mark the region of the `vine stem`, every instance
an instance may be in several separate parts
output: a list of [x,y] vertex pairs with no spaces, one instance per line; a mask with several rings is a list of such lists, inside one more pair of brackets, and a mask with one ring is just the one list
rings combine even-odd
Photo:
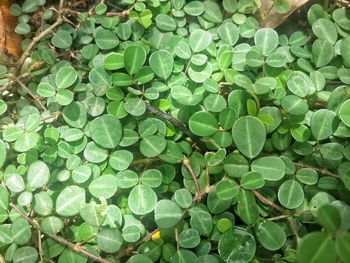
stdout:
[[314,170],[322,174],[326,175],[336,178],[338,178],[339,180],[340,176],[334,173],[333,173],[326,169],[322,169],[320,168],[314,167],[310,165],[298,162],[294,162],[294,166],[295,165],[298,167],[305,168],[309,168]]
[[[99,256],[97,256],[86,250],[82,247],[67,240],[61,237],[54,234],[45,233],[49,238],[53,239],[58,242],[65,246],[66,246],[77,252],[90,258],[91,259],[101,263],[112,263],[112,262]],[[10,202],[10,206],[22,217],[35,229],[38,231],[42,232],[42,230],[39,224],[35,221],[29,217],[18,208],[15,204],[11,203]]]
[[[199,186],[198,179],[195,174],[188,158],[184,157],[183,162],[183,164],[187,169],[190,173],[194,181],[195,186],[196,190],[196,196],[200,195],[201,191]],[[199,198],[198,202],[200,200]]]
[[264,203],[265,203],[276,210],[284,214],[284,213],[288,212],[290,213],[289,215],[293,214],[300,215],[307,215],[311,213],[309,211],[305,211],[287,210],[285,209],[271,201],[267,198],[261,194],[257,191],[256,190],[252,190],[252,192],[258,199]]
[[39,105],[42,109],[44,111],[46,111],[47,110],[45,106],[41,103],[40,99],[34,94],[33,94],[29,88],[25,86],[25,85],[22,81],[17,78],[15,79],[18,84],[35,100]]

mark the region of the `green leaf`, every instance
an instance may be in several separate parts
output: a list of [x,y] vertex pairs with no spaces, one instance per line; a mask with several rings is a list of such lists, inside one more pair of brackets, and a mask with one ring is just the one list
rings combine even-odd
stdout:
[[20,245],[24,245],[28,243],[31,238],[32,234],[31,229],[29,224],[25,219],[21,218],[17,218],[13,223],[11,227],[11,232],[13,240],[16,244]]
[[115,229],[107,228],[102,228],[98,233],[96,237],[96,241],[99,248],[103,251],[109,253],[114,253],[118,251],[121,247],[123,243],[123,239],[121,234],[119,230]]
[[240,182],[242,187],[249,190],[252,189],[257,189],[263,187],[265,183],[265,181],[263,177],[260,173],[256,172],[249,172],[242,176],[241,180]]
[[272,156],[266,156],[268,157],[264,157],[254,160],[251,165],[251,170],[257,172],[261,174],[265,180],[272,181],[277,181],[281,180],[284,176],[286,171],[286,167],[285,164],[281,158]]
[[0,169],[2,168],[6,161],[7,157],[7,152],[6,147],[4,142],[0,139]]
[[25,188],[25,184],[23,178],[18,174],[13,174],[11,175],[5,179],[5,182],[8,189],[13,192],[18,193],[24,191]]
[[217,197],[223,200],[231,200],[238,195],[239,191],[239,186],[236,182],[236,181],[229,179],[223,179],[217,183],[215,190]]
[[212,35],[207,31],[205,31],[201,29],[197,29],[193,31],[190,36],[190,45],[191,49],[195,52],[200,52],[204,50],[209,46],[212,41]]
[[78,75],[76,71],[73,67],[69,66],[64,66],[59,69],[55,76],[55,82],[57,86],[58,89],[64,89],[69,87],[74,84],[74,83],[77,79]]
[[56,200],[56,206],[55,204],[57,214],[63,216],[72,216],[78,214],[81,203],[85,202],[85,191],[84,189],[74,185],[73,185],[66,187],[58,196]]
[[204,9],[203,18],[213,23],[221,23],[223,19],[223,16],[222,11],[220,7],[216,2],[210,0],[206,0],[202,3],[204,4]]
[[340,108],[339,111],[339,116],[341,120],[346,126],[350,127],[350,100],[347,100],[342,103]]
[[212,135],[217,132],[218,128],[218,123],[216,119],[211,113],[207,112],[198,112],[194,114],[193,114],[189,120],[189,127],[191,131],[195,134],[199,136],[208,136]]
[[275,49],[278,45],[278,36],[277,32],[272,29],[268,28],[264,28],[257,30],[254,37],[254,41],[257,48],[260,53],[266,56],[268,54]]
[[204,6],[202,2],[200,1],[190,1],[192,2],[188,2],[184,7],[184,12],[189,15],[192,16],[197,16],[201,15],[204,11]]
[[212,217],[210,213],[202,209],[195,207],[189,210],[189,212],[191,217],[190,222],[191,227],[199,232],[199,234],[204,236],[208,236],[211,234],[213,227],[213,221]]
[[261,152],[265,142],[266,138],[266,130],[264,125],[258,118],[250,116],[245,116],[236,120],[232,128],[232,135],[234,142],[241,153],[249,158],[253,158],[257,156]]
[[12,261],[15,263],[33,263],[37,262],[38,258],[38,254],[36,249],[30,246],[26,246],[18,248],[15,252],[14,252]]
[[308,111],[309,107],[305,100],[302,99],[294,95],[288,95],[284,97],[283,97],[281,101],[281,105],[285,111],[293,115],[303,115]]
[[27,177],[29,187],[38,188],[42,187],[49,182],[50,175],[50,171],[48,166],[44,162],[40,161],[37,161],[29,165],[27,172]]
[[331,62],[335,54],[335,51],[333,45],[329,42],[325,40],[316,39],[312,46],[312,52],[314,63],[317,67],[321,67],[325,66]]
[[337,258],[335,246],[332,237],[322,232],[313,232],[304,236],[300,241],[298,245],[297,254],[296,254],[298,262],[303,263],[312,263],[310,262],[319,263],[333,263],[337,262]]
[[63,30],[59,30],[52,38],[51,41],[54,46],[58,48],[65,49],[70,48],[73,42],[73,40],[71,34],[67,31]]
[[157,203],[154,213],[155,215],[155,221],[158,226],[158,227],[166,229],[169,228],[173,227],[179,223],[182,217],[182,211],[178,205],[176,203],[169,200],[163,199]]
[[350,37],[346,37],[341,41],[340,48],[340,53],[347,65],[350,65],[350,50],[349,46],[350,42]]
[[294,209],[301,205],[304,200],[304,192],[302,187],[300,183],[299,183],[295,180],[287,180],[281,184],[278,190],[278,199],[281,204],[285,207],[289,209]]
[[323,206],[317,210],[317,218],[320,224],[329,232],[334,232],[338,230],[341,224],[341,219],[340,214],[337,208],[333,206],[329,205],[324,205],[326,206]]
[[238,27],[234,24],[230,22],[226,22],[219,26],[218,30],[218,34],[221,39],[232,46],[235,45],[238,40],[239,36],[239,34]]
[[119,41],[115,33],[111,31],[100,27],[100,28],[97,29],[95,35],[95,40],[96,44],[99,48],[103,50],[107,50],[115,48],[119,43]]
[[103,148],[99,147],[98,145],[93,142],[89,142],[86,146],[83,154],[85,159],[90,162],[93,163],[98,163],[102,162],[107,159],[108,155],[108,151]]
[[218,247],[218,251],[221,258],[226,262],[250,262],[253,258],[255,254],[256,248],[256,243],[253,236],[248,232],[242,228],[236,227],[233,229],[225,232],[221,237],[219,241]]
[[59,218],[55,216],[50,216],[48,217],[47,217],[42,221],[40,225],[43,232],[45,233],[52,234],[56,234],[61,231],[64,227],[64,222]]
[[104,61],[104,65],[105,69],[110,70],[117,70],[123,68],[124,68],[124,54],[112,52],[105,56]]
[[149,186],[141,185],[137,185],[131,190],[129,195],[128,198],[128,204],[129,208],[134,214],[139,215],[143,215],[147,214],[151,212],[155,209],[158,200],[157,196],[153,190]]
[[279,249],[285,244],[286,240],[286,235],[282,227],[278,224],[274,222],[270,221],[263,221],[262,223],[258,223],[255,230],[257,238],[261,245],[268,250],[273,251],[275,251]]
[[149,64],[156,75],[162,79],[168,79],[171,74],[173,70],[174,64],[174,60],[170,52],[169,52],[165,50],[160,50],[152,53],[149,59]]
[[138,98],[129,98],[131,99],[127,99],[124,106],[126,111],[127,112],[132,115],[135,116],[140,116],[144,114],[146,110],[146,105],[144,101],[142,99]]
[[139,46],[129,46],[125,49],[124,54],[124,65],[129,74],[134,74],[138,72],[142,67],[144,64],[146,60],[146,51],[143,47]]
[[95,197],[99,199],[101,197],[108,199],[112,197],[115,193],[117,190],[118,185],[115,176],[114,176],[110,174],[106,174],[108,175],[103,175],[96,178],[90,183],[89,188],[88,188],[90,193]]
[[144,137],[140,143],[140,152],[146,157],[155,157],[162,153],[165,149],[167,144],[165,139],[162,137],[158,135],[152,135],[150,136]]
[[90,133],[93,140],[98,144],[106,148],[115,148],[119,143],[122,137],[122,126],[118,118],[114,116],[110,115],[103,115],[96,118],[91,122],[90,127]]
[[150,187],[155,188],[160,186],[162,182],[162,174],[159,170],[155,169],[148,169],[141,174],[141,183]]
[[130,151],[124,150],[116,150],[118,151],[114,151],[110,156],[109,161],[110,166],[114,169],[119,171],[126,170],[132,162],[133,160],[133,155]]
[[335,113],[332,111],[326,109],[322,109],[317,111],[312,115],[310,125],[311,131],[316,140],[323,140],[330,137],[335,131],[337,129],[339,121]]
[[244,223],[249,224],[253,224],[257,221],[259,214],[258,206],[256,204],[254,196],[252,192],[245,190],[242,189],[238,194],[238,199],[237,197],[238,202],[237,209],[238,214]]
[[179,234],[179,245],[184,248],[194,248],[198,246],[201,240],[201,239],[197,230],[189,228],[183,231]]
[[177,26],[176,21],[170,16],[163,14],[158,14],[155,19],[156,25],[158,28],[164,31],[175,31]]
[[312,24],[312,29],[317,38],[324,40],[326,40],[332,44],[336,44],[335,43],[337,40],[338,35],[337,30],[335,24],[331,21],[327,19],[323,18],[321,18],[317,20]]
[[66,106],[63,110],[63,118],[66,123],[73,127],[78,128],[83,128],[85,125],[87,121],[87,114],[86,110],[83,105],[79,102],[74,102]]
[[343,263],[347,263],[349,262],[350,254],[350,245],[349,247],[350,241],[350,234],[348,233],[343,233],[340,235],[336,237],[335,243],[337,254],[341,261],[345,262]]

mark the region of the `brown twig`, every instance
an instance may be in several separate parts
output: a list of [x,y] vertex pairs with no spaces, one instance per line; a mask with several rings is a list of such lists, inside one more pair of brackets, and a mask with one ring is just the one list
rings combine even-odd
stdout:
[[[65,246],[66,246],[79,253],[90,258],[91,259],[101,263],[112,263],[112,262],[99,256],[97,256],[86,250],[82,247],[67,240],[61,237],[54,234],[45,233],[49,238],[53,239],[58,242]],[[18,208],[15,204],[11,203],[10,202],[10,206],[22,217],[31,225],[38,231],[42,231],[40,225],[35,221],[29,217]]]
[[58,17],[55,23],[43,31],[38,35],[34,37],[32,41],[22,55],[18,61],[17,66],[17,72],[18,74],[21,70],[25,61],[30,54],[34,47],[45,37],[49,34],[56,28],[63,23],[64,19],[63,18],[63,9],[65,4],[65,0],[60,0],[59,4]]
[[309,168],[314,170],[322,174],[336,178],[340,179],[339,175],[336,174],[329,171],[330,170],[314,167],[310,165],[298,162],[294,162],[294,165],[298,166],[296,167],[305,168]]
[[27,88],[23,82],[17,78],[15,79],[18,84],[35,100],[44,111],[46,111],[47,110],[45,106],[41,103],[40,99],[34,94],[33,94],[29,88]]
[[119,12],[110,12],[106,13],[106,16],[116,16],[121,17],[129,15],[130,11],[132,11],[133,7],[132,5],[132,7],[126,10]]
[[[184,157],[183,162],[183,164],[187,169],[191,175],[194,181],[195,186],[196,190],[196,196],[200,195],[201,192],[197,176],[196,176],[190,163],[190,160],[188,158]],[[197,200],[198,201],[201,199]]]
[[285,210],[283,208],[276,204],[271,201],[265,197],[257,191],[256,190],[252,190],[252,192],[258,199],[264,203],[265,203],[276,210],[283,213]]
[[299,215],[308,215],[311,213],[308,211],[304,211],[290,210],[284,209],[280,206],[271,201],[267,198],[265,197],[257,191],[256,190],[252,190],[252,192],[258,199],[264,203],[265,203],[276,210],[282,213],[286,213],[290,215],[292,214]]

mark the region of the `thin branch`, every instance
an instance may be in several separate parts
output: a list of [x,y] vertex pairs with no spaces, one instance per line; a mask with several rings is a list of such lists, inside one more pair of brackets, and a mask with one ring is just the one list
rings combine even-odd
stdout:
[[38,247],[40,259],[41,262],[43,262],[43,256],[42,243],[41,236],[41,232],[38,228],[37,232],[38,238]]
[[325,169],[314,167],[310,165],[298,162],[294,162],[294,165],[298,166],[296,167],[305,168],[309,168],[314,170],[322,174],[336,178],[340,179],[339,175],[336,174],[331,172],[328,170],[324,168]]
[[292,214],[299,215],[309,215],[310,213],[310,211],[303,211],[289,210],[285,209],[271,201],[267,198],[265,197],[257,191],[256,190],[252,190],[252,192],[258,199],[264,203],[265,203],[276,210],[282,213],[286,213],[290,215]]
[[285,210],[283,208],[276,204],[271,201],[265,197],[257,191],[256,190],[252,190],[252,192],[258,199],[264,203],[265,203],[276,210],[283,213]]
[[106,16],[117,16],[119,17],[128,16],[131,11],[132,11],[133,7],[132,7],[128,9],[120,12],[110,12],[106,13]]
[[213,185],[212,185],[208,187],[205,188],[205,190],[194,196],[193,201],[196,202],[200,200],[209,193],[215,190],[216,186],[216,184],[215,184]]
[[[97,256],[86,250],[82,247],[67,240],[61,237],[54,234],[45,233],[48,237],[68,247],[77,252],[90,258],[91,259],[101,263],[112,263],[112,262],[99,256]],[[10,202],[10,206],[22,217],[31,225],[38,231],[42,231],[40,225],[35,221],[22,212],[15,204],[11,203]]]
[[[198,179],[194,172],[192,167],[190,163],[190,160],[188,158],[184,157],[183,162],[183,164],[187,169],[191,175],[193,179],[195,185],[196,191],[196,196],[200,194],[201,192],[199,185]],[[201,199],[197,200],[198,201]]]
[[184,134],[191,138],[191,139],[198,147],[203,148],[203,143],[186,127],[187,126],[169,114],[164,112],[159,109],[155,107],[154,107],[148,103],[146,103],[146,107],[148,111],[158,116],[162,119],[166,120],[170,122],[176,127],[181,130]]
[[34,94],[33,94],[29,88],[27,88],[23,82],[17,78],[15,79],[18,84],[35,100],[44,111],[46,111],[47,110],[45,106],[41,103],[40,99]]
[[296,237],[297,241],[301,238],[300,237],[298,233],[298,231],[296,227],[295,223],[291,217],[287,217],[287,219],[291,228],[293,232]]
[[56,28],[63,23],[64,19],[63,18],[63,9],[65,4],[65,0],[60,0],[59,5],[58,16],[57,21],[38,35],[34,37],[32,41],[22,55],[18,61],[17,66],[17,72],[18,74],[21,70],[25,61],[30,55],[31,52],[38,43],[49,34]]

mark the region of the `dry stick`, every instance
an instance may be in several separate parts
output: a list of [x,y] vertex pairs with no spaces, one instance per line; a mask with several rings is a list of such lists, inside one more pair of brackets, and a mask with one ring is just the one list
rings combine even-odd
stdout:
[[294,162],[294,166],[295,165],[302,168],[309,168],[313,169],[318,172],[322,174],[326,175],[336,178],[340,179],[338,178],[340,178],[338,174],[333,173],[326,169],[322,169],[320,168],[314,167],[310,165],[298,162]]
[[[112,262],[99,256],[97,256],[86,250],[82,247],[67,240],[61,237],[54,234],[45,233],[47,236],[79,253],[84,255],[95,261],[103,263],[112,263]],[[22,217],[31,225],[38,231],[42,231],[40,226],[37,222],[30,218],[19,209],[15,204],[11,203],[10,202],[10,206]]]
[[285,210],[281,207],[271,201],[262,195],[257,191],[256,190],[252,190],[253,194],[261,201],[267,204],[276,210],[283,213]]
[[201,193],[199,185],[198,180],[194,172],[190,163],[190,160],[188,158],[184,157],[183,162],[183,164],[187,169],[190,173],[194,181],[195,186],[196,190],[196,196],[201,194],[199,193]]
[[199,147],[203,149],[204,149],[204,146],[202,142],[186,127],[186,125],[179,121],[175,118],[169,114],[166,113],[155,107],[154,107],[148,103],[146,103],[146,107],[148,111],[158,116],[162,119],[166,120],[170,122],[176,127],[181,130],[184,134],[191,138],[192,141]]
[[282,213],[287,212],[285,211],[290,211],[292,215],[293,214],[302,215],[307,215],[311,213],[308,211],[298,211],[292,210],[294,211],[284,209],[280,206],[274,203],[267,198],[265,197],[257,191],[256,190],[252,190],[252,192],[258,199],[264,203],[265,203],[276,210]]
[[32,93],[30,89],[26,87],[24,83],[20,80],[16,78],[17,79],[15,79],[18,84],[35,100],[45,112],[47,110],[45,106],[41,103],[40,99]]

